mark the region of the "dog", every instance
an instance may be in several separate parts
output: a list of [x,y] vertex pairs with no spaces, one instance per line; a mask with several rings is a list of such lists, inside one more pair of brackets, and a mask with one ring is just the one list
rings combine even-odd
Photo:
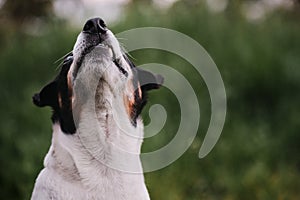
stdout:
[[107,27],[104,21],[100,18],[94,18],[87,21],[77,39],[72,52],[65,56],[59,73],[55,79],[33,96],[33,103],[39,107],[50,106],[53,112],[51,119],[53,124],[52,142],[49,150],[44,160],[44,167],[37,177],[31,198],[33,200],[69,200],[73,199],[122,200],[145,200],[150,199],[144,180],[141,163],[139,155],[143,138],[143,124],[140,114],[147,101],[147,91],[159,88],[163,82],[163,77],[136,67],[124,52],[115,36]]

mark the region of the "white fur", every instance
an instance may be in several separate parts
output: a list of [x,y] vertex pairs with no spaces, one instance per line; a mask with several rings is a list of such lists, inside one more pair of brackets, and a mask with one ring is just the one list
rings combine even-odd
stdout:
[[[145,185],[139,155],[142,142],[143,130],[143,125],[142,121],[138,119],[136,127],[132,126],[124,105],[124,96],[130,100],[132,94],[127,87],[132,75],[130,68],[122,56],[119,44],[113,35],[109,30],[108,38],[85,57],[76,78],[71,77],[74,94],[73,95],[73,106],[77,130],[75,134],[69,135],[63,133],[59,124],[54,124],[52,142],[50,149],[44,160],[44,168],[40,173],[36,181],[32,196],[32,200],[43,200],[49,199],[62,200],[81,199],[86,200],[90,199],[105,200],[145,200],[150,199]],[[112,66],[112,59],[117,57],[121,59],[122,66],[129,72],[128,77],[123,76],[115,66]],[[84,35],[80,34],[74,47],[74,62],[80,56]],[[76,66],[72,65],[69,72],[70,76]]]

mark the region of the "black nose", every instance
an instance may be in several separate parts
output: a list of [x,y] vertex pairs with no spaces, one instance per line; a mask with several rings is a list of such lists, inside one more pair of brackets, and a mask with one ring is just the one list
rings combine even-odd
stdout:
[[83,28],[83,32],[93,34],[105,34],[107,30],[107,28],[105,22],[100,18],[94,18],[89,20],[85,23],[85,24]]

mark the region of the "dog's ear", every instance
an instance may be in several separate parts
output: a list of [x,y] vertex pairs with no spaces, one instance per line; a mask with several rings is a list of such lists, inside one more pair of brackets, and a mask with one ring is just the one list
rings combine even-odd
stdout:
[[39,93],[34,94],[34,95],[32,98],[34,104],[39,107],[50,106],[53,108],[56,107],[57,103],[58,92],[57,87],[57,81],[55,80],[48,84],[43,88],[42,89]]
[[164,80],[163,76],[162,76],[158,74],[154,74],[148,71],[138,68],[136,68],[138,73],[138,79],[141,86],[141,89],[144,91],[146,91],[154,89],[158,89],[163,84]]

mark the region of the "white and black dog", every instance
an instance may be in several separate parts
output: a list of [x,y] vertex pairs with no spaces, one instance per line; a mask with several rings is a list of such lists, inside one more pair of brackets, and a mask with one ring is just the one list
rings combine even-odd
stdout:
[[87,21],[75,44],[72,52],[64,58],[60,72],[56,78],[33,97],[34,104],[40,107],[49,106],[53,109],[52,119],[53,125],[52,143],[44,162],[44,168],[40,173],[36,181],[32,196],[32,200],[45,200],[49,199],[58,200],[81,199],[86,200],[90,199],[109,200],[139,200],[150,199],[145,183],[139,156],[143,135],[143,123],[139,116],[146,102],[148,90],[159,88],[163,81],[162,77],[135,67],[122,50],[117,40],[113,34],[106,26],[103,20],[98,17]]

